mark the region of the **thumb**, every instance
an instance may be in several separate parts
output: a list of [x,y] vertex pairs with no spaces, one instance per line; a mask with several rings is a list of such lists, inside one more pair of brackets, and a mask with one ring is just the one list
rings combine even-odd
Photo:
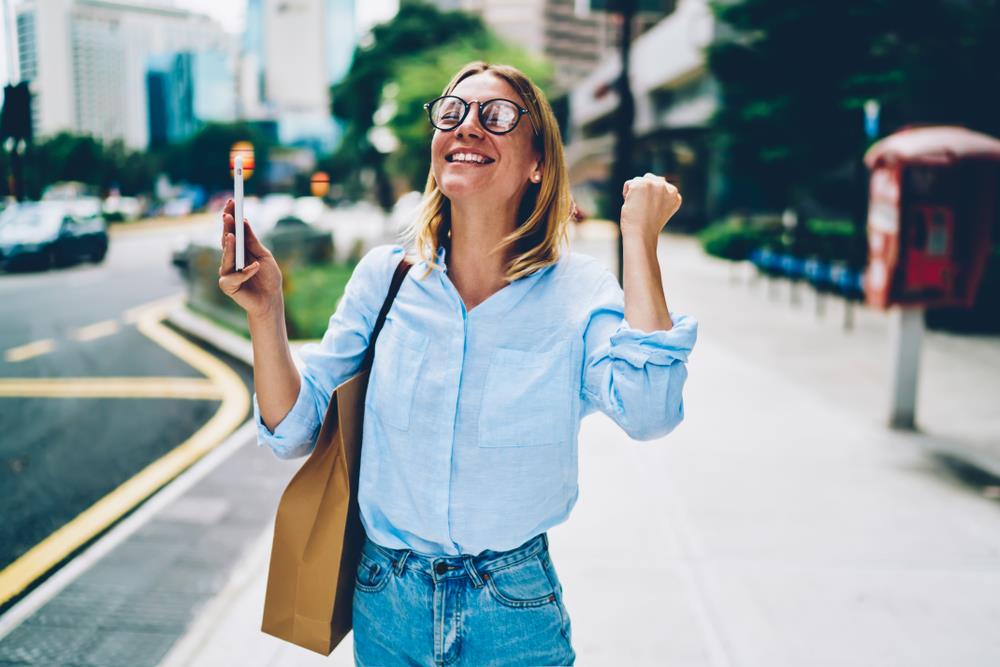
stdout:
[[235,271],[220,277],[218,281],[219,289],[229,296],[232,296],[239,291],[243,284],[249,280],[256,274],[260,267],[260,263],[256,261],[244,268],[243,272]]

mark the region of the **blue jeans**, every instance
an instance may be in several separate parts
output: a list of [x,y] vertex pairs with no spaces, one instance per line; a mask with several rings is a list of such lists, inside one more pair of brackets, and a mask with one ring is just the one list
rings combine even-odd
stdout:
[[422,666],[503,667],[573,665],[576,657],[571,641],[571,622],[563,602],[561,585],[549,556],[547,533],[542,533],[509,551],[486,551],[476,556],[431,557],[408,549],[397,550],[384,547],[366,538],[356,576],[353,604],[354,654],[356,664],[362,667]]

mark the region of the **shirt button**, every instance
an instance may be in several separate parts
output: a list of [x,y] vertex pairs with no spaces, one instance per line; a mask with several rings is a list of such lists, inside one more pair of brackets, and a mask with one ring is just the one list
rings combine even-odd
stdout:
[[442,562],[438,562],[435,566],[435,571],[438,575],[445,573],[448,569],[447,563]]

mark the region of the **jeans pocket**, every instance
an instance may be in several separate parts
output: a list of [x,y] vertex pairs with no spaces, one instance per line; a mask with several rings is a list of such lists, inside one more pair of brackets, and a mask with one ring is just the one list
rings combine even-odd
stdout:
[[515,447],[548,445],[561,442],[571,437],[570,423],[573,397],[575,393],[570,370],[570,342],[565,340],[544,351],[530,351],[496,347],[491,358],[484,384],[479,420],[479,447]]
[[370,408],[381,422],[401,430],[408,430],[420,370],[427,350],[429,339],[426,335],[413,330],[400,327],[397,323],[387,320],[377,340],[372,372],[374,383]]
[[542,606],[556,601],[556,592],[546,572],[540,557],[536,555],[499,569],[485,572],[483,577],[491,594],[496,601],[508,607],[521,608]]
[[384,588],[393,574],[392,563],[387,559],[370,556],[363,552],[360,556],[358,567],[356,571],[355,588],[364,592],[377,593]]

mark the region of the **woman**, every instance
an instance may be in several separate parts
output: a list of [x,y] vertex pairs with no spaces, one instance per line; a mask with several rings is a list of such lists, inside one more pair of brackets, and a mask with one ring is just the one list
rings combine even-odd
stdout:
[[[650,174],[626,182],[621,222],[624,241],[624,294],[613,275],[592,258],[563,251],[571,203],[558,126],[540,90],[515,68],[472,62],[455,76],[440,98],[425,105],[432,125],[431,164],[421,213],[409,233],[416,255],[378,338],[366,403],[359,491],[360,514],[366,533],[354,600],[354,651],[358,665],[563,665],[575,662],[570,620],[548,549],[547,529],[565,520],[577,499],[577,433],[581,417],[599,408],[635,439],[652,439],[669,433],[682,419],[686,360],[698,333],[695,319],[667,311],[656,255],[658,233],[682,202],[674,186]],[[293,364],[284,324],[280,273],[274,259],[245,225],[251,262],[243,274],[233,272],[232,203],[224,210],[224,254],[219,286],[247,311],[254,352],[255,409],[260,441],[284,459],[310,453],[333,389],[357,372],[394,269],[406,252],[403,245],[380,245],[367,253],[355,269],[321,342],[302,348],[302,371]]]

